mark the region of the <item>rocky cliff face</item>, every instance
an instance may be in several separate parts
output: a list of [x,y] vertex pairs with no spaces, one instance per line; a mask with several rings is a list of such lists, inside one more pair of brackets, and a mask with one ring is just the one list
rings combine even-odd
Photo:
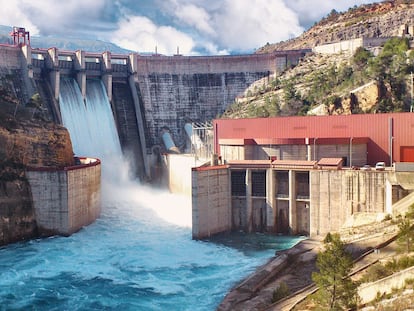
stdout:
[[39,236],[38,232],[29,183],[25,176],[26,167],[62,167],[74,164],[72,147],[68,131],[61,126],[48,122],[38,104],[33,106],[33,102],[25,103],[17,96],[15,90],[24,88],[23,83],[19,83],[19,79],[12,79],[2,76],[0,80],[0,211],[0,245],[6,244]]

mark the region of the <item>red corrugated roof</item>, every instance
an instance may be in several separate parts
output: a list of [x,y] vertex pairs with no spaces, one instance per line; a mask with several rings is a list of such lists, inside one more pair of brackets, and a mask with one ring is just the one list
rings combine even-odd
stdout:
[[317,167],[316,166],[317,161],[294,160],[274,160],[272,163],[273,167],[278,168],[276,167],[285,168],[305,168],[309,169]]
[[270,168],[272,163],[270,160],[230,160],[232,161],[228,161],[225,163],[231,167],[244,168]]
[[342,158],[322,158],[318,161],[318,165],[321,166],[336,166],[340,165],[343,160]]

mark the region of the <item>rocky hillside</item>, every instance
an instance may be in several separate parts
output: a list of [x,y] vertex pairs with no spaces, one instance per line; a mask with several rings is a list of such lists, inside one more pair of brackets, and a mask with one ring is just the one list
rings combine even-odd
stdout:
[[308,30],[298,37],[290,40],[273,44],[269,44],[257,50],[257,53],[265,53],[277,50],[285,50],[307,48],[311,48],[318,45],[345,40],[354,39],[364,36],[367,37],[384,37],[401,36],[402,32],[401,25],[412,25],[414,16],[414,0],[396,0],[394,1],[387,1],[350,8],[347,12],[339,13],[333,10],[329,15],[321,20]]
[[401,34],[409,31],[413,34],[414,0],[411,1],[390,1],[353,8],[344,13],[331,12],[329,15],[296,39],[266,46],[258,50],[258,53],[303,48],[311,48],[317,45],[366,36],[375,38],[384,37],[389,39],[382,49],[359,49],[354,53],[322,54],[312,53],[307,55],[297,66],[289,68],[276,76],[256,82],[232,104],[222,117],[235,118],[304,115],[308,114],[317,115],[409,111],[411,103],[410,94],[411,85],[410,72],[414,70],[414,53],[409,50],[413,37]]

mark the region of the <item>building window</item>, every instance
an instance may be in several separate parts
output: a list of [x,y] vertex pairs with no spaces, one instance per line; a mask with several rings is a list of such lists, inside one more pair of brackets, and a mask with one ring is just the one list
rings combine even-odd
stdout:
[[276,193],[278,197],[288,197],[289,195],[289,173],[286,171],[280,171],[276,173],[276,178],[277,182],[276,184],[277,188],[276,189]]
[[246,196],[246,171],[231,171],[231,192],[232,196]]
[[305,173],[299,172],[296,174],[297,186],[297,198],[305,199],[309,199],[310,195],[310,189],[309,176],[309,172],[303,172]]
[[266,171],[253,171],[252,174],[252,196],[261,197],[265,197],[266,195]]

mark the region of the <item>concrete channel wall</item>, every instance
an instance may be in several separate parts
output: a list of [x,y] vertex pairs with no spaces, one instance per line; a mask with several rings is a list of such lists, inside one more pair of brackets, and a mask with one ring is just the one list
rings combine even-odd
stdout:
[[229,171],[226,166],[219,166],[221,167],[195,168],[192,171],[192,234],[193,238],[198,239],[206,238],[218,233],[230,231],[232,228],[232,218],[230,196],[230,184]]
[[92,223],[99,217],[101,210],[101,165],[99,159],[83,158],[84,164],[60,169],[43,168],[29,169],[26,174],[31,188],[37,225],[41,234],[46,235],[56,234],[61,235],[69,235]]

